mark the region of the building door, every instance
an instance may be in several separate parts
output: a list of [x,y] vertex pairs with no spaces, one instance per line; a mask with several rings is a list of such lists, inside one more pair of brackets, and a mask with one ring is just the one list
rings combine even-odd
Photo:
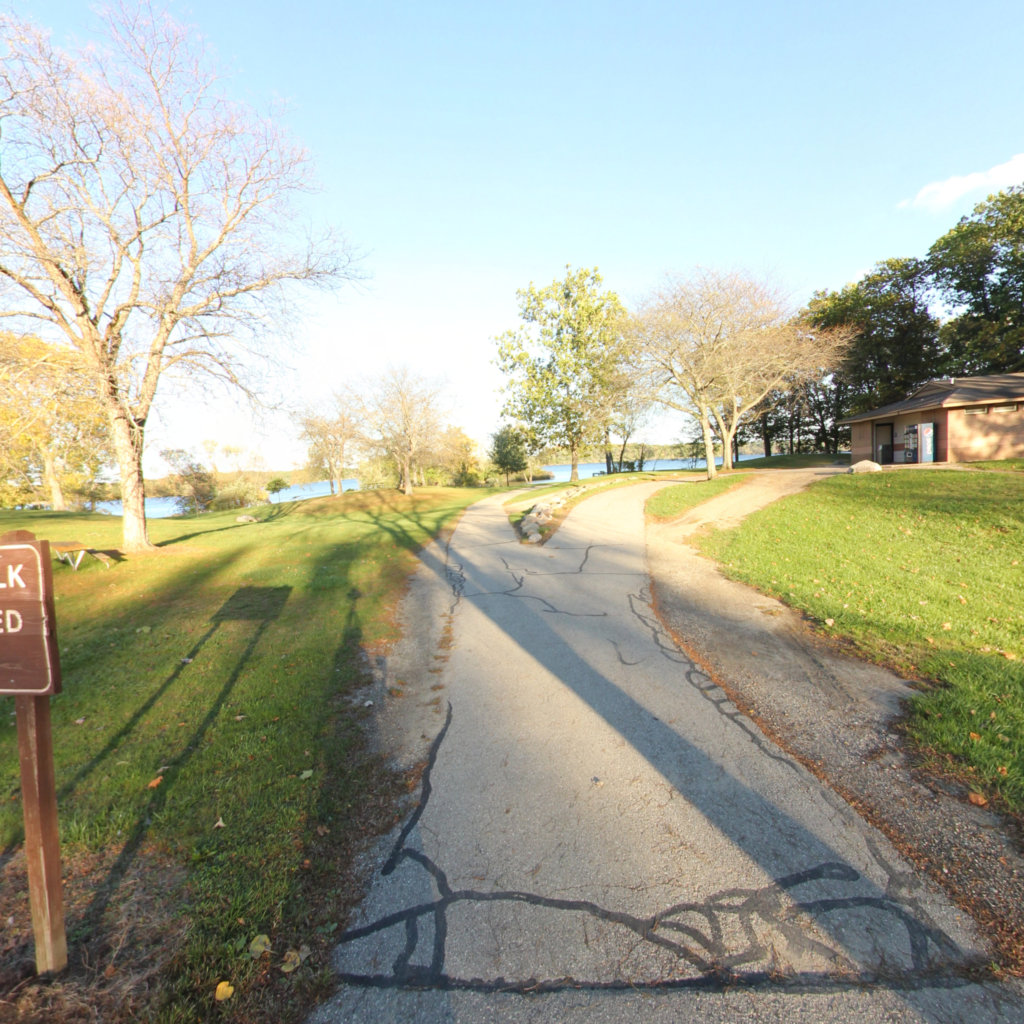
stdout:
[[875,443],[874,449],[877,463],[884,465],[893,463],[893,424],[876,424],[874,429]]

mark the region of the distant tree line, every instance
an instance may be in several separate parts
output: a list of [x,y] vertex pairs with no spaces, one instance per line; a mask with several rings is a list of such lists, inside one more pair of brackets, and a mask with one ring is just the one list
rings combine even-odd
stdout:
[[1024,185],[991,196],[932,245],[925,257],[883,260],[859,281],[836,291],[817,291],[804,309],[792,310],[775,289],[746,275],[698,269],[688,275],[669,276],[629,313],[613,292],[602,291],[598,271],[566,269],[566,276],[541,289],[532,284],[519,292],[520,326],[497,337],[498,363],[507,376],[504,415],[521,432],[528,452],[552,445],[566,451],[576,478],[579,453],[589,445],[603,443],[609,472],[615,464],[613,438],[623,451],[656,405],[681,412],[704,452],[710,477],[715,474],[715,453],[729,469],[741,445],[758,445],[767,456],[777,451],[837,453],[850,442],[842,418],[904,398],[928,379],[1024,371]]

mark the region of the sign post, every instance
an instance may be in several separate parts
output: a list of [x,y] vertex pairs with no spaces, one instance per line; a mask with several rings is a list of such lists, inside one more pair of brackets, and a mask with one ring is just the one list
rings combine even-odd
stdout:
[[0,535],[0,695],[15,695],[30,902],[36,949],[36,966],[39,974],[60,972],[67,964],[67,948],[63,909],[59,839],[49,696],[60,692],[60,676],[52,586],[52,569],[48,543],[23,530]]

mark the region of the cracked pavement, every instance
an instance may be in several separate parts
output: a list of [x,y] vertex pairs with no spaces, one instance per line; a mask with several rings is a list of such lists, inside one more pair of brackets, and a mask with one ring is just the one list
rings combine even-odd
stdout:
[[369,860],[369,894],[334,954],[342,988],[310,1018],[310,1024],[344,1021],[618,1021],[642,1012],[646,1020],[786,1020],[1017,1021],[1024,1015],[1020,989],[988,980],[989,952],[973,924],[836,795],[772,742],[674,642],[652,608],[644,542],[643,503],[658,484],[606,490],[579,505],[545,547],[522,546],[512,533],[500,496],[470,507],[449,542],[426,549],[406,606],[408,635],[386,672],[405,696],[392,700],[381,724],[386,745],[407,765],[425,759],[418,802],[404,823]]

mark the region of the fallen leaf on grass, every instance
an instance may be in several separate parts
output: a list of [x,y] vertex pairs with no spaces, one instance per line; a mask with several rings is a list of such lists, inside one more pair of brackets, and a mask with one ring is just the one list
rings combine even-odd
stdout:
[[216,828],[225,828],[226,826],[222,819],[222,817],[218,817],[217,821],[213,827]]
[[312,777],[313,773],[313,770],[308,769],[301,772],[299,776],[300,780],[306,780]]
[[997,770],[1001,776],[1005,776],[1008,774],[1008,770],[1007,766],[999,766]]
[[264,934],[260,934],[255,937],[249,945],[249,955],[254,959],[259,959],[263,954],[271,951],[271,944],[268,936]]
[[976,806],[983,807],[988,804],[987,798],[982,794],[975,792],[971,792],[969,795],[969,799],[970,803]]
[[148,789],[155,789],[161,784],[163,780],[163,776],[161,775],[155,778],[148,783],[147,786]]
[[220,981],[217,986],[215,992],[215,999],[219,1002],[224,1001],[231,998],[234,992],[234,986],[227,981]]
[[285,953],[283,962],[280,966],[280,970],[285,973],[289,973],[295,970],[300,966],[301,962],[300,956],[298,952],[294,950],[289,950]]
[[981,740],[981,735],[975,732],[970,732],[969,737],[971,740],[976,742]]

